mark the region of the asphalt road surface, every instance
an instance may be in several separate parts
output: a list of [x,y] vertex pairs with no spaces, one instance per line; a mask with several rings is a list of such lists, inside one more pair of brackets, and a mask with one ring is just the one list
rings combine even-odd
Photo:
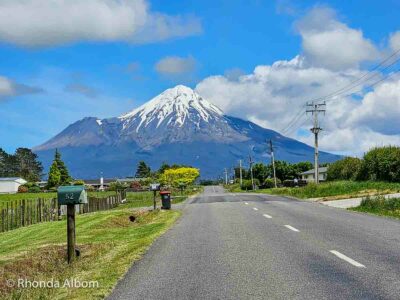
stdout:
[[303,202],[275,196],[225,193],[221,187],[206,187],[204,194],[190,200],[183,207],[184,214],[175,226],[155,242],[143,259],[133,265],[127,274],[117,285],[109,299],[400,299],[400,221],[328,207],[314,203]]

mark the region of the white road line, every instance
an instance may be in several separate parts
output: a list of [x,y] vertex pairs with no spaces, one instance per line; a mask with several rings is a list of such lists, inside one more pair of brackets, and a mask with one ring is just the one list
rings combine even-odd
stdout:
[[293,231],[298,232],[299,232],[299,230],[289,225],[284,225],[285,227]]
[[365,265],[362,264],[354,260],[339,252],[335,250],[330,250],[330,252],[338,257],[359,268],[366,268]]
[[263,214],[264,217],[267,218],[271,219],[273,217],[267,214]]
[[258,208],[254,207],[253,206],[253,210],[258,211]]
[[247,202],[243,202],[247,205],[250,203]]

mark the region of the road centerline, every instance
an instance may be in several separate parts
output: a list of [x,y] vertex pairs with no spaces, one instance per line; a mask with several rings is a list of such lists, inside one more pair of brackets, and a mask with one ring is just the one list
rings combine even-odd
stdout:
[[248,202],[244,202],[245,205],[249,205],[249,203]]
[[254,207],[253,206],[253,210],[258,211],[258,208]]
[[351,264],[356,267],[361,268],[366,268],[366,266],[360,263],[345,255],[335,250],[330,250],[330,252],[339,258]]
[[264,217],[270,219],[273,217],[267,214],[263,214]]
[[295,232],[301,232],[299,230],[290,225],[284,225],[285,227]]

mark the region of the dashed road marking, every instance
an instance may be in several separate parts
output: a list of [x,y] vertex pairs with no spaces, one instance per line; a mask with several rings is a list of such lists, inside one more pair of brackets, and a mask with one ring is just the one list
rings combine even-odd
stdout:
[[253,210],[258,211],[258,208],[254,207],[253,206]]
[[244,205],[249,205],[249,203],[247,202],[243,202],[246,204]]
[[343,260],[344,260],[349,263],[356,267],[361,268],[366,268],[365,265],[362,264],[341,253],[335,250],[330,250],[330,252]]
[[263,214],[264,217],[270,219],[273,217],[267,214]]
[[285,227],[293,231],[298,232],[299,232],[299,230],[295,228],[290,225],[284,225]]

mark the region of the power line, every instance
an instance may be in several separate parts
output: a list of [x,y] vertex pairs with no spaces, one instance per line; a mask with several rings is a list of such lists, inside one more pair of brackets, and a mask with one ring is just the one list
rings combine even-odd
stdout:
[[[381,73],[375,73],[371,74],[371,72],[377,70],[384,65],[394,57],[400,53],[400,49],[396,50],[396,51],[386,58],[373,68],[362,76],[354,80],[345,86],[325,96],[316,98],[310,101],[315,102],[323,100],[330,101],[335,99],[331,99],[331,98],[339,96],[344,93],[350,91],[358,86],[367,82],[371,79],[375,77]],[[292,130],[301,117],[303,112],[302,108],[291,120],[285,128],[280,131],[284,134],[292,131]],[[379,71],[382,72],[388,69],[400,61],[400,56],[384,68]],[[391,75],[383,78],[383,79],[376,82],[368,87],[366,88],[370,88],[390,77]],[[363,89],[360,90],[349,94],[344,96],[345,97],[351,96],[355,93],[363,92]],[[366,78],[366,80],[362,79]]]

